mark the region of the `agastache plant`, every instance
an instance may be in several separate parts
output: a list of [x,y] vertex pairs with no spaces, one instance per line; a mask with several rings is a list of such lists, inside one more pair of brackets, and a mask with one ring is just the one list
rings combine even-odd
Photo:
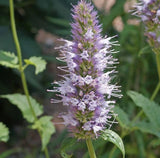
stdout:
[[[148,42],[152,48],[153,52],[156,54],[157,70],[158,70],[159,82],[158,84],[155,92],[159,92],[158,91],[160,88],[160,0],[140,0],[140,2],[135,5],[135,8],[136,10],[134,14],[140,17],[144,24],[145,28],[145,35],[147,36],[148,40]],[[154,94],[152,98],[154,98],[155,95]]]
[[[81,0],[78,5],[74,6],[72,11],[73,23],[71,24],[72,30],[72,35],[73,41],[63,40],[65,42],[64,46],[60,46],[59,48],[61,55],[58,59],[67,63],[67,65],[59,68],[67,73],[63,76],[64,80],[56,82],[59,86],[53,89],[54,92],[59,92],[62,99],[63,105],[68,107],[68,113],[60,115],[64,119],[64,123],[74,135],[78,139],[84,139],[97,138],[106,127],[107,125],[110,129],[110,125],[113,123],[110,120],[113,114],[111,110],[116,102],[110,98],[115,97],[121,97],[119,87],[115,84],[111,83],[114,77],[115,72],[115,66],[118,62],[113,56],[114,50],[112,49],[112,45],[117,45],[117,42],[113,42],[109,41],[114,37],[109,37],[105,36],[104,39],[101,35],[102,30],[100,25],[98,19],[97,13],[92,5],[84,0]],[[55,103],[60,102],[54,98],[53,101]]]
[[[140,2],[135,5],[135,10],[134,15],[140,17],[143,23],[145,28],[145,33],[143,33],[147,36],[148,42],[156,56],[157,69],[158,73],[159,81],[150,99],[150,100],[154,100],[154,99],[158,93],[160,89],[160,0],[140,0]],[[135,118],[140,117],[143,113],[142,109],[137,115]]]
[[136,10],[134,14],[140,17],[145,26],[145,35],[147,36],[148,40],[149,43],[154,50],[159,51],[160,49],[160,0],[140,0],[140,2],[136,4],[135,9],[136,7]]

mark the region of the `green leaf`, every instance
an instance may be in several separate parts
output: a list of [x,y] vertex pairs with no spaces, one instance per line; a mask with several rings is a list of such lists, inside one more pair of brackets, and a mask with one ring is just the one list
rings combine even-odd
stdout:
[[[20,94],[16,93],[18,94],[1,95],[0,97],[3,98],[5,98],[9,100],[12,104],[16,105],[21,111],[23,115],[23,116],[27,121],[31,123],[34,122],[34,117],[32,111],[29,106],[27,99],[25,95]],[[38,103],[37,102],[37,101],[30,96],[29,99],[30,97],[30,101],[32,105],[34,111],[36,115],[36,116],[40,116],[43,112],[43,107]]]
[[26,59],[24,60],[27,65],[34,65],[36,69],[35,74],[37,74],[45,70],[46,66],[46,61],[40,57],[34,57],[36,56],[32,57],[28,59]]
[[61,156],[64,158],[71,158],[72,156],[72,154],[70,155],[66,153],[67,150],[72,149],[75,144],[77,141],[76,139],[69,137],[71,138],[66,138],[62,143],[61,147],[60,151],[61,149]]
[[52,134],[55,133],[55,128],[52,121],[51,122],[52,118],[53,117],[47,116],[42,116],[44,117],[40,118],[40,120],[39,120],[41,124],[42,130],[42,150],[44,150],[44,149],[47,145],[48,144]]
[[128,94],[132,99],[137,106],[142,108],[147,117],[148,117],[149,121],[147,123],[146,121],[136,122],[133,124],[132,125],[133,128],[136,128],[142,131],[143,132],[144,132],[156,135],[158,137],[160,137],[160,122],[159,117],[160,109],[159,105],[145,97],[141,94],[133,91],[129,91]]
[[18,68],[19,67],[18,63],[18,59],[16,55],[13,53],[2,51],[0,51],[0,65],[5,66],[11,68]]
[[103,139],[113,143],[114,144],[120,149],[123,155],[124,158],[125,156],[125,150],[124,145],[122,140],[118,134],[111,130],[106,129],[102,135],[102,137]]
[[39,129],[42,133],[42,150],[44,150],[47,145],[48,144],[53,133],[55,133],[55,128],[52,121],[51,122],[52,118],[51,116],[44,116],[42,117],[37,121],[36,122],[32,127],[34,129]]
[[64,153],[66,152],[62,150],[61,153],[62,158],[72,158],[72,155],[70,155],[66,153]]
[[160,121],[159,117],[160,111],[160,106],[154,102],[145,97],[141,94],[133,91],[129,91],[128,94],[136,105],[139,107],[141,107],[148,118],[152,124],[154,126],[158,128],[159,130],[160,128]]
[[138,54],[138,56],[142,56],[140,55],[145,54],[152,52],[151,47],[150,46],[146,46],[140,50]]
[[157,128],[159,127],[154,126],[152,123],[144,121],[140,121],[142,122],[137,122],[133,124],[132,123],[132,128],[138,130],[142,131],[140,132],[149,133],[155,135],[160,138],[160,129]]
[[143,135],[144,134],[138,131],[135,131],[135,134],[136,138],[135,136],[136,141],[135,139],[138,148],[139,156],[141,158],[146,158],[147,155],[146,154],[145,148],[146,149],[144,138]]
[[0,123],[0,141],[7,142],[9,138],[9,131],[7,127],[6,128],[6,124],[5,126],[1,121]]
[[154,148],[158,146],[160,146],[160,139],[156,139],[158,138],[154,139],[150,142],[149,146],[154,147]]
[[116,118],[120,124],[123,128],[130,128],[130,121],[126,113],[119,107],[115,106],[113,110],[115,111],[113,112],[119,115],[116,117]]

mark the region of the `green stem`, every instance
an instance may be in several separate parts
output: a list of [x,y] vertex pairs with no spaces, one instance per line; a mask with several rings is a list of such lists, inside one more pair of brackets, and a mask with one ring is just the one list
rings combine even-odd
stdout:
[[157,94],[160,89],[160,81],[159,81],[150,99],[152,101],[153,101]]
[[[154,100],[160,89],[160,53],[155,51],[156,55],[157,69],[158,73],[159,81],[150,99],[152,102]],[[135,117],[132,121],[133,122],[134,122],[143,114],[143,110],[141,110]]]
[[133,124],[143,113],[143,110],[141,110],[134,118],[132,121]]
[[[33,108],[30,100],[28,88],[25,75],[23,70],[25,69],[23,69],[22,56],[21,49],[18,38],[16,28],[15,22],[14,9],[14,4],[13,0],[9,0],[10,8],[10,12],[11,24],[12,32],[16,48],[17,52],[18,59],[19,63],[19,69],[21,76],[22,83],[24,91],[25,94],[30,108],[32,113],[34,117],[34,121],[37,121],[38,119],[35,112]],[[45,152],[46,158],[49,158],[48,150],[49,149],[45,148]],[[40,130],[37,131],[39,132],[41,139],[42,137],[41,135],[42,135]]]
[[87,138],[86,141],[86,145],[87,143],[88,150],[90,157],[91,158],[96,158],[96,156],[92,142],[90,138]]
[[[154,100],[160,89],[160,52],[156,50],[152,50],[155,52],[156,56],[157,69],[158,73],[159,81],[150,99],[152,102]],[[142,114],[143,116],[143,110],[141,110],[134,118],[131,123],[131,124],[135,122]],[[116,148],[118,147],[114,146],[111,151],[109,157],[110,158],[112,158],[113,155],[116,150]],[[133,131],[134,130],[129,130],[128,132],[121,136],[121,138],[123,138],[127,135]]]
[[[159,79],[159,81],[150,99],[152,102],[154,100],[160,89],[160,53],[156,53],[156,57],[157,67]],[[142,117],[143,111],[143,110],[141,110],[134,118],[132,121],[133,124],[141,115]],[[112,157],[116,149],[116,146],[114,146],[114,147],[111,151],[109,157],[109,158],[113,158]],[[122,137],[122,138],[126,136],[127,134],[124,134]],[[128,134],[131,132],[133,131],[131,130],[132,131],[128,131]]]
[[33,115],[35,120],[37,120],[37,118],[32,106],[30,101],[29,94],[27,86],[27,84],[25,76],[23,69],[23,65],[22,60],[21,50],[18,38],[15,24],[14,11],[14,7],[13,0],[10,0],[10,9],[11,25],[12,31],[14,40],[16,47],[18,57],[19,65],[19,70],[21,74],[21,78],[23,86],[24,91],[26,95],[27,99],[28,102]]
[[[152,102],[154,100],[157,94],[160,89],[160,81],[159,81],[150,99]],[[132,121],[132,123],[136,121],[141,115],[142,117],[143,111],[142,109],[134,118]]]
[[112,158],[115,151],[116,151],[117,147],[115,146],[114,146],[111,151],[109,155],[109,158]]
[[157,68],[159,79],[160,82],[160,52],[156,52],[156,56]]

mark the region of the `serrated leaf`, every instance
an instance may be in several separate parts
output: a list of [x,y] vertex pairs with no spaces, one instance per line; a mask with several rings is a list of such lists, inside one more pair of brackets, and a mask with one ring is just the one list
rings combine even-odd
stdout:
[[101,137],[105,140],[106,140],[113,143],[114,144],[119,148],[123,155],[124,158],[125,156],[125,150],[123,142],[119,135],[113,131],[108,129],[106,129],[103,133]]
[[129,91],[128,94],[136,105],[139,107],[141,107],[148,118],[152,124],[153,125],[159,129],[160,129],[160,121],[159,117],[160,111],[160,106],[154,102],[145,97],[141,94],[133,91]]
[[3,141],[3,142],[7,142],[9,138],[9,131],[7,127],[6,128],[6,124],[5,126],[1,121],[0,123],[0,142]]
[[[1,95],[0,97],[3,98],[5,98],[9,100],[12,104],[16,105],[21,111],[23,115],[23,116],[27,121],[31,123],[34,122],[34,117],[32,111],[29,106],[27,99],[25,95],[20,94],[16,93],[18,94]],[[34,99],[30,96],[30,100],[33,108],[36,115],[36,116],[40,116],[43,112],[43,107]]]
[[18,62],[18,57],[13,53],[2,51],[0,51],[0,65],[10,68],[18,68],[19,67]]
[[119,115],[116,117],[116,118],[120,124],[123,128],[130,128],[130,121],[126,113],[119,107],[115,106],[113,110],[115,111],[113,112]]
[[42,150],[44,150],[47,145],[48,144],[51,137],[54,132],[55,134],[55,128],[52,121],[51,122],[52,118],[51,116],[44,116],[42,117],[37,121],[36,122],[32,127],[34,129],[39,129],[42,133]]
[[36,69],[35,74],[37,74],[45,70],[46,66],[46,61],[40,57],[34,57],[36,56],[32,57],[28,59],[26,59],[24,60],[26,64],[35,66]]

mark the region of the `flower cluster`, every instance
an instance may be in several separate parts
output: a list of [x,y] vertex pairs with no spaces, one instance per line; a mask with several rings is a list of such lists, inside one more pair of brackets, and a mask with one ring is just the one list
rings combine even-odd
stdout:
[[[69,127],[70,131],[79,139],[85,139],[90,137],[94,138],[99,136],[100,132],[101,131],[106,128],[106,125],[110,125],[110,119],[112,116],[111,109],[114,105],[115,101],[111,100],[112,96],[117,97],[121,97],[119,88],[116,84],[110,84],[114,77],[115,72],[115,64],[118,64],[117,59],[114,59],[112,54],[116,52],[110,48],[115,44],[115,46],[117,42],[113,42],[109,41],[113,38],[107,37],[103,38],[100,34],[102,30],[98,20],[97,13],[91,3],[87,3],[85,0],[81,0],[77,5],[73,7],[73,16],[74,22],[71,24],[72,28],[72,35],[73,41],[63,40],[66,45],[59,47],[62,56],[57,59],[67,62],[67,66],[59,67],[67,73],[63,76],[64,80],[56,83],[60,86],[54,88],[54,91],[59,92],[64,106],[68,106],[68,114],[62,114],[61,116],[64,120],[65,125]],[[52,101],[57,102],[56,99]]]
[[148,38],[148,41],[150,45],[156,49],[158,48],[159,50],[160,46],[160,0],[140,0],[140,2],[135,6],[136,10],[135,14],[139,16],[143,22],[145,26],[145,34]]

